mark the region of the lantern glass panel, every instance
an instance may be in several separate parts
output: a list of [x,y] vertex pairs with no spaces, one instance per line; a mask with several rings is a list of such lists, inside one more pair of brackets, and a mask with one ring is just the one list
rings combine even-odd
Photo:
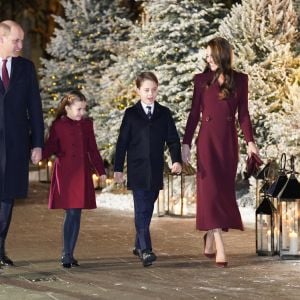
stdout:
[[258,214],[257,217],[257,249],[258,251],[267,252],[272,250],[271,247],[271,234],[272,230],[271,217],[270,215],[262,214]]
[[281,205],[281,256],[288,255],[299,255],[300,246],[299,235],[299,217],[300,201],[287,201],[289,202],[282,201],[280,207]]
[[169,176],[168,195],[169,202],[168,209],[169,213],[175,215],[182,215],[181,206],[182,184],[182,180],[181,175],[177,175],[171,174]]
[[39,182],[47,183],[51,182],[50,181],[53,170],[53,161],[51,160],[43,160],[38,163],[38,172]]

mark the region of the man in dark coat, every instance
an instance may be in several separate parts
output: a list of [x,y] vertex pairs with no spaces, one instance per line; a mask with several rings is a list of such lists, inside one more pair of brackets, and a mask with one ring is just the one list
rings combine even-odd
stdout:
[[127,187],[133,191],[135,217],[136,237],[135,246],[133,253],[140,257],[144,266],[149,266],[156,258],[155,254],[153,253],[149,228],[153,212],[154,204],[158,196],[159,190],[163,188],[164,147],[166,143],[170,152],[172,163],[172,172],[181,173],[181,149],[179,137],[172,117],[169,109],[155,102],[157,94],[158,85],[158,81],[155,75],[150,72],[144,72],[138,76],[136,81],[137,91],[141,99],[133,106],[127,109],[122,122],[116,147],[114,171],[114,175],[116,182],[123,182],[123,168],[126,154],[127,152]]
[[19,56],[23,43],[24,33],[20,25],[11,20],[0,22],[0,65],[1,69],[0,96],[0,265],[13,265],[12,260],[7,257],[5,251],[5,241],[9,229],[15,198],[23,198],[27,196],[28,184],[28,173],[30,150],[31,148],[31,158],[33,163],[37,164],[41,157],[41,147],[43,146],[44,130],[41,102],[36,74],[34,66],[32,62]]

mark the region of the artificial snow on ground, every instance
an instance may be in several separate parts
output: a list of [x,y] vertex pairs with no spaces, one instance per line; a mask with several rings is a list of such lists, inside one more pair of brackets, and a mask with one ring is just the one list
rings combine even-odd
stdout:
[[[105,192],[100,192],[96,194],[97,207],[102,208],[114,209],[116,210],[133,212],[134,207],[133,206],[133,202],[132,195],[130,192],[123,194],[117,194],[103,191]],[[250,203],[252,202],[250,198],[250,194],[245,194],[238,198],[239,207],[243,222],[246,224],[255,224],[255,210]],[[162,208],[162,203],[157,201],[155,205],[154,212],[154,216],[160,215],[161,216],[165,214]],[[189,214],[195,214],[195,206],[196,205],[192,204],[185,207],[185,211]]]

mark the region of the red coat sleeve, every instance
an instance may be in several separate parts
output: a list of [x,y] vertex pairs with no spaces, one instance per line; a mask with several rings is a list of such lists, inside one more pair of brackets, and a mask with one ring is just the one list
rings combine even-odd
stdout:
[[238,104],[238,120],[245,139],[247,143],[251,141],[254,141],[252,127],[249,113],[248,108],[248,76],[245,74],[241,74],[240,81],[238,88],[240,91],[239,99]]
[[95,137],[92,120],[88,119],[87,120],[87,125],[88,147],[88,151],[90,162],[100,176],[106,174],[105,171],[104,164],[101,156],[98,150]]
[[183,144],[188,144],[191,148],[191,144],[195,130],[198,124],[200,119],[201,105],[201,74],[199,74],[194,77],[194,89],[191,109],[188,118],[183,139]]
[[56,130],[56,122],[53,122],[53,123],[50,129],[49,136],[42,151],[42,159],[47,159],[52,155],[58,155],[59,151],[59,141]]

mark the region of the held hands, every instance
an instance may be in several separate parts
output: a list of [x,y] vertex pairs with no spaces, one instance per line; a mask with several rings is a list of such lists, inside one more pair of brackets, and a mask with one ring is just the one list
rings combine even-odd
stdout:
[[114,172],[114,179],[116,183],[122,183],[124,181],[123,172]]
[[182,159],[184,163],[189,163],[191,158],[191,153],[190,148],[188,144],[183,144],[182,147]]
[[38,164],[38,163],[42,158],[42,148],[38,147],[34,148],[33,148],[31,152],[31,159],[33,164]]
[[182,167],[180,163],[177,162],[173,163],[173,164],[171,168],[171,172],[174,173],[178,174],[181,173],[182,169]]
[[258,157],[259,155],[259,151],[255,143],[253,142],[249,142],[247,146],[247,151],[248,157],[251,157],[252,152],[253,153],[257,155]]

